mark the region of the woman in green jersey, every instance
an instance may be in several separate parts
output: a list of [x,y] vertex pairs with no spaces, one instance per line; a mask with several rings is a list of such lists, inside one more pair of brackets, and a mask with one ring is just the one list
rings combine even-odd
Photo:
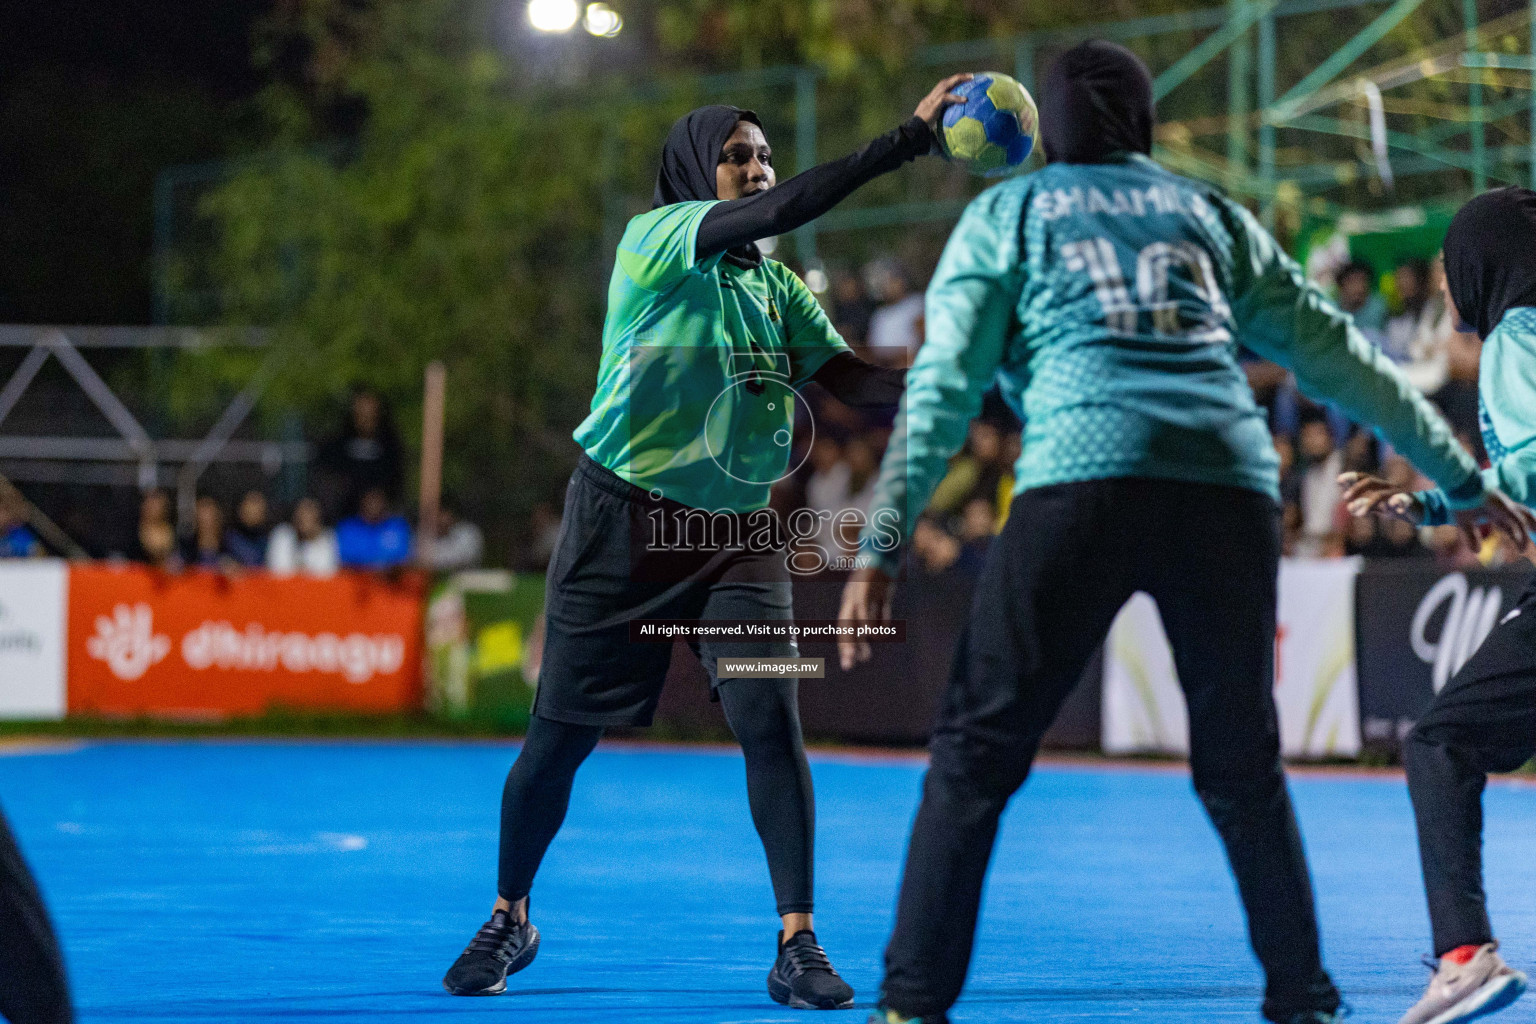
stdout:
[[[631,220],[620,243],[609,289],[601,368],[590,414],[574,435],[585,451],[568,488],[561,533],[548,573],[545,652],[530,729],[504,788],[498,890],[492,915],[443,979],[448,991],[464,995],[500,993],[508,976],[533,961],[540,935],[528,919],[528,894],[541,858],[564,818],[575,772],[607,727],[650,725],[670,661],[671,643],[635,642],[630,631],[640,621],[757,622],[791,618],[790,570],[782,531],[767,510],[770,485],[789,472],[789,442],[800,389],[813,380],[850,406],[895,408],[903,373],[866,364],[850,352],[807,287],[783,265],[763,257],[754,241],[791,231],[826,212],[862,184],[936,148],[934,131],[963,74],[940,81],[906,122],[843,159],[818,166],[776,186],[770,147],[755,113],[719,104],[694,110],[672,126],[663,153],[652,210]],[[774,1000],[799,1008],[846,1008],[854,997],[817,942],[812,923],[813,793],[798,717],[796,679],[726,679],[715,672],[719,657],[795,658],[793,640],[747,640],[724,634],[692,641],[745,756],[750,810],[766,853],[782,927],[767,989]]]

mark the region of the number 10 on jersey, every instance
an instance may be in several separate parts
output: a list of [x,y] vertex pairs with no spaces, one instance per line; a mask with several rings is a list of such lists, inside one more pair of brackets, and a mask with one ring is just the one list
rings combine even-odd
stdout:
[[[1134,298],[1112,240],[1100,237],[1065,243],[1058,249],[1068,271],[1088,274],[1109,330],[1125,334],[1145,333],[1143,316],[1153,333],[1205,343],[1230,342],[1230,310],[1218,282],[1209,254],[1190,241],[1154,242],[1141,250],[1136,258]],[[1170,291],[1171,279],[1186,296],[1182,299]]]

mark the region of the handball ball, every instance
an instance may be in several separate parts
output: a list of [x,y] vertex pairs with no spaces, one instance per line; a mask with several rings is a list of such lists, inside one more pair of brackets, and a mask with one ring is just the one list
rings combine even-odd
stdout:
[[955,86],[951,91],[965,97],[965,102],[946,107],[942,120],[942,145],[947,156],[967,164],[974,173],[990,177],[1011,173],[1023,164],[1033,149],[1038,123],[1036,103],[1019,82],[1003,73],[977,73],[974,78]]

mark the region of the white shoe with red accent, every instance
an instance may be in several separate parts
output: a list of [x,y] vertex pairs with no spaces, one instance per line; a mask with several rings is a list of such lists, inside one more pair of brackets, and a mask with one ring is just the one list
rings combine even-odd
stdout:
[[1435,972],[1423,997],[1408,1011],[1398,1024],[1462,1024],[1498,1011],[1513,1003],[1527,988],[1527,976],[1509,966],[1497,953],[1498,943],[1491,942],[1478,947],[1465,946],[1449,952],[1435,963],[1426,959],[1426,964],[1434,966]]

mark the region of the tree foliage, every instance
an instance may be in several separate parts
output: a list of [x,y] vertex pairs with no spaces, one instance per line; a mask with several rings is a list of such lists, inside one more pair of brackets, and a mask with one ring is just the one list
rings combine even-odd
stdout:
[[[248,163],[204,201],[218,238],[212,267],[229,324],[262,326],[270,332],[271,404],[333,415],[348,387],[365,382],[395,401],[408,440],[419,435],[419,396],[425,363],[441,358],[449,371],[447,484],[491,523],[503,523],[550,490],[550,460],[539,455],[565,445],[594,379],[601,317],[601,153],[608,124],[591,107],[511,89],[506,64],[460,27],[469,22],[462,0],[388,0],[361,9],[346,3],[312,2],[296,6],[267,39],[272,54],[305,51],[302,76],[275,83],[264,101],[286,148]],[[365,109],[356,132],[344,147],[320,145],[328,119],[351,103]],[[183,372],[247,372],[249,367],[192,359]]]

